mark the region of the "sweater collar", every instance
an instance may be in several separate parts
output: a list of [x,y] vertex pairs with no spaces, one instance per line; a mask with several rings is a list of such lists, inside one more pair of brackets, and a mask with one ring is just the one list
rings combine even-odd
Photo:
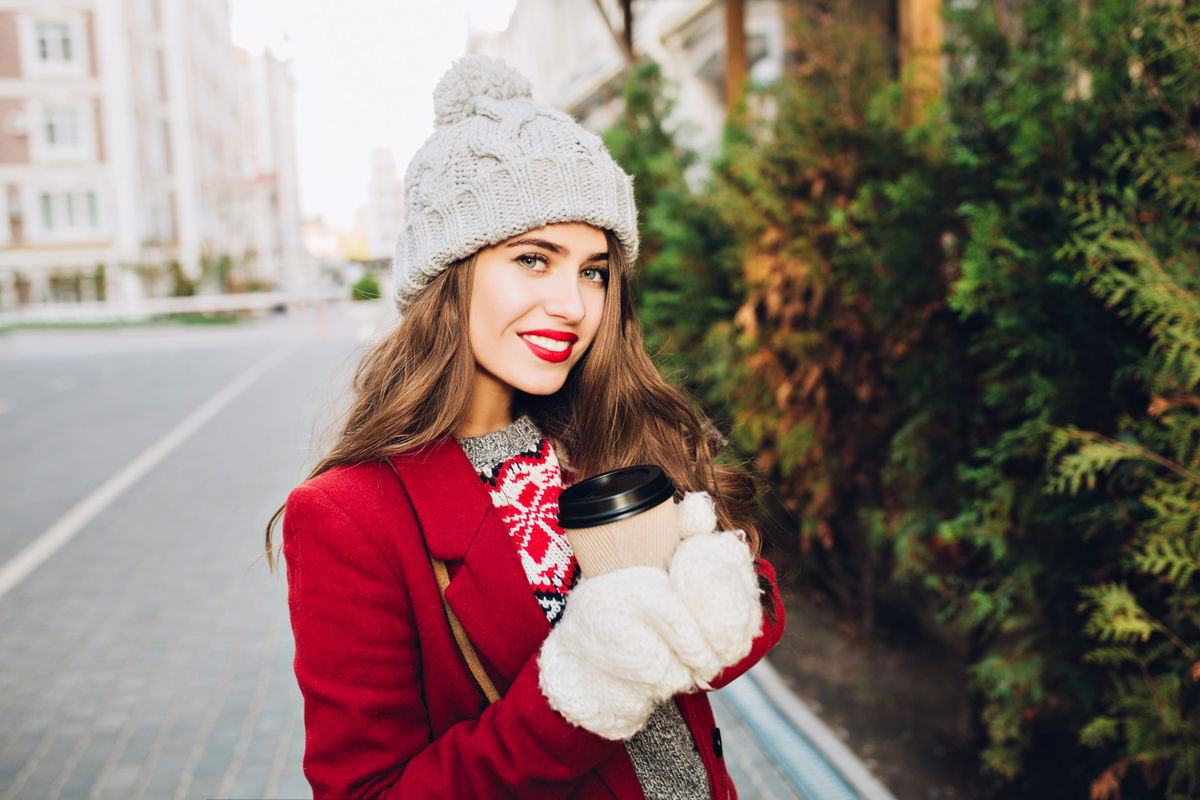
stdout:
[[486,473],[498,464],[508,460],[521,453],[535,450],[542,437],[542,433],[528,414],[523,414],[508,425],[500,430],[478,436],[460,438],[456,440],[477,472]]

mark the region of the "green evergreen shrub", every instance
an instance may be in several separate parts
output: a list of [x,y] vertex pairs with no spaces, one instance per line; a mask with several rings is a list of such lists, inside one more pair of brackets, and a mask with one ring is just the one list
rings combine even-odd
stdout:
[[641,61],[630,72],[623,89],[622,120],[603,135],[609,151],[628,173],[635,175],[634,189],[639,211],[641,251],[634,281],[634,299],[645,330],[647,347],[662,368],[694,392],[719,415],[724,411],[723,397],[710,391],[713,382],[707,379],[704,342],[715,322],[732,316],[738,292],[739,274],[730,256],[731,232],[703,195],[688,185],[687,174],[699,160],[695,153],[679,143],[678,133],[668,125],[674,102],[659,66],[651,61]]
[[1113,52],[1092,51],[1093,59],[1129,80],[1118,83],[1123,95],[1097,160],[1097,175],[1069,183],[1064,204],[1074,229],[1059,255],[1083,266],[1077,277],[1112,313],[1144,329],[1149,341],[1122,376],[1141,389],[1143,402],[1126,410],[1110,431],[1083,430],[1073,424],[1052,429],[1050,492],[1096,498],[1096,512],[1118,520],[1120,534],[1117,558],[1080,589],[1083,632],[1093,645],[1084,658],[1102,672],[1107,685],[1097,712],[1079,732],[1080,742],[1103,752],[1111,762],[1093,784],[1093,798],[1120,798],[1122,790],[1149,791],[1173,800],[1200,796],[1200,139],[1195,126],[1200,120],[1200,13],[1194,8],[1169,8],[1154,14],[1114,11],[1090,21],[1096,43],[1122,42]]
[[[1023,794],[1102,792],[1124,773],[1112,749],[1083,750],[1078,741],[1116,739],[1095,717],[1114,706],[1111,669],[1094,661],[1101,595],[1087,592],[1127,563],[1132,525],[1141,526],[1146,498],[1082,482],[1076,491],[1045,492],[1057,475],[1047,456],[1068,446],[1065,431],[1089,431],[1113,439],[1130,411],[1146,409],[1145,360],[1154,338],[1108,308],[1117,290],[1090,276],[1078,238],[1096,235],[1062,199],[1083,185],[1112,180],[1115,159],[1123,189],[1180,191],[1178,206],[1193,211],[1194,146],[1172,143],[1169,169],[1148,156],[1144,117],[1195,130],[1194,60],[1198,40],[1192,11],[1125,0],[1098,0],[1088,5],[1047,0],[1009,5],[1015,16],[996,18],[992,4],[949,13],[947,104],[926,123],[904,129],[885,54],[871,44],[884,38],[841,6],[813,14],[814,28],[800,35],[804,64],[772,94],[775,114],[751,116],[743,130],[730,130],[714,201],[735,233],[747,288],[734,318],[713,326],[732,342],[713,356],[710,369],[733,404],[737,442],[756,462],[795,519],[793,551],[803,554],[805,573],[869,631],[876,610],[903,608],[916,620],[936,607],[935,624],[969,653],[983,770]],[[1181,688],[1165,709],[1105,716],[1125,738],[1126,757],[1154,766],[1125,785],[1132,791],[1154,792],[1156,770],[1191,776],[1200,754],[1180,737],[1193,731],[1196,681],[1174,669]],[[1175,539],[1169,556],[1158,544],[1151,563],[1171,576],[1192,553]],[[1161,254],[1194,250],[1193,231],[1176,216]],[[1179,359],[1188,344],[1179,327],[1160,357]],[[1161,741],[1140,732],[1169,723]],[[1189,101],[1168,112],[1170,90]],[[1118,159],[1112,141],[1124,141],[1127,153]],[[1156,652],[1159,669],[1175,663]]]
[[194,296],[198,290],[197,282],[193,280],[185,273],[180,262],[176,259],[172,259],[168,262],[167,267],[171,282],[170,297],[181,297]]
[[107,268],[105,263],[97,263],[94,268],[91,277],[93,284],[93,295],[96,300],[103,303],[107,298]]
[[1127,410],[1144,404],[1143,391],[1132,378],[1148,342],[1083,286],[1088,270],[1066,242],[1080,236],[1077,215],[1061,203],[1073,187],[1100,179],[1110,170],[1109,142],[1133,130],[1156,101],[1131,79],[1129,43],[1163,10],[1130,0],[1106,0],[1085,8],[1070,2],[1025,3],[1010,30],[1003,30],[988,12],[951,15],[962,35],[953,40],[950,98],[950,156],[958,169],[962,221],[960,271],[949,300],[971,329],[971,354],[981,368],[975,400],[974,453],[958,465],[960,512],[940,525],[935,542],[961,545],[971,558],[957,569],[925,577],[945,598],[944,619],[973,636],[979,649],[971,679],[981,698],[987,743],[982,752],[985,769],[1008,781],[1024,773],[1024,785],[1106,785],[1106,754],[1079,753],[1075,739],[1096,710],[1106,675],[1085,661],[1092,647],[1078,593],[1121,563],[1136,510],[1128,499],[1113,501],[1097,486],[1051,496],[1043,491],[1053,479],[1044,458],[1062,445],[1061,430],[1078,428],[1112,436]]
[[363,275],[351,286],[351,299],[356,301],[371,300],[378,299],[381,295],[381,289],[379,284],[373,273],[369,271],[364,271]]
[[813,19],[797,36],[806,61],[756,104],[774,112],[748,116],[746,127],[728,129],[724,150],[714,166],[717,183],[714,203],[737,235],[747,292],[733,319],[720,322],[710,357],[711,369],[734,407],[735,440],[778,494],[795,527],[782,546],[803,558],[808,582],[824,591],[869,634],[879,608],[913,606],[909,590],[889,581],[891,540],[898,530],[928,532],[946,507],[962,422],[958,399],[971,384],[956,317],[947,310],[942,236],[951,223],[947,177],[930,130],[902,127],[903,98],[893,81],[884,28],[842,3]]

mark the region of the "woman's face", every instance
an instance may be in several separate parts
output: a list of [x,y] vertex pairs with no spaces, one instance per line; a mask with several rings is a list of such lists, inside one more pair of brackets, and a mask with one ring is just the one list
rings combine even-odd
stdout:
[[[584,223],[558,223],[535,229],[479,251],[475,260],[469,315],[469,339],[476,362],[476,400],[491,396],[497,403],[505,397],[510,404],[514,389],[537,395],[553,394],[562,387],[570,370],[582,358],[596,335],[605,301],[608,270],[607,240],[602,230]],[[491,413],[507,413],[508,409],[491,409]]]

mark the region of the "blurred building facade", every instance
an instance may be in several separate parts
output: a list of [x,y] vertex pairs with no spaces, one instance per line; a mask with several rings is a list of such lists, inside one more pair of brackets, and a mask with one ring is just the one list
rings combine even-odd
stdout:
[[366,254],[369,259],[386,259],[392,256],[395,244],[403,225],[403,189],[393,154],[390,149],[378,149],[373,152],[367,202],[364,212],[363,226],[366,243]]
[[269,51],[251,53],[238,48],[238,60],[243,152],[242,178],[236,180],[227,202],[244,207],[229,223],[240,223],[241,241],[230,241],[229,246],[233,251],[251,255],[244,262],[245,279],[263,284],[290,287],[299,286],[312,281],[312,265],[303,247],[293,103],[295,86],[286,62],[277,58]]
[[[590,130],[599,132],[615,124],[622,110],[621,96],[626,60],[607,23],[621,27],[622,13],[616,0],[600,0],[604,13],[597,8],[597,0],[518,0],[506,30],[472,35],[469,52],[500,57],[530,77],[536,98],[571,114]],[[705,156],[715,154],[726,112],[724,76],[725,45],[724,4],[719,0],[658,0],[633,4],[633,40],[635,54],[651,58],[661,65],[665,78],[673,85],[675,104],[672,122],[677,123],[680,141]],[[751,79],[766,83],[782,74],[785,46],[783,4],[780,0],[747,0],[745,7],[746,52]]]
[[191,283],[212,289],[301,283],[305,278],[300,228],[291,81],[286,64],[268,53],[254,55],[237,50],[230,39],[227,4],[221,0],[0,0],[0,310],[31,302],[133,298],[169,294]]

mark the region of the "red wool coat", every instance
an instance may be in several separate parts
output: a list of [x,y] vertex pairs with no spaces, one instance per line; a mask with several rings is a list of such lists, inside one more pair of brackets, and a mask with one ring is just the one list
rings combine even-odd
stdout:
[[[609,741],[573,725],[551,708],[539,689],[536,653],[551,629],[528,584],[515,549],[479,478],[456,442],[448,439],[395,459],[400,481],[386,463],[362,463],[330,470],[291,491],[282,528],[289,606],[296,647],[294,668],[303,697],[306,740],[303,768],[317,798],[577,798],[636,799],[644,796],[622,742]],[[713,798],[736,798],[719,750],[719,738],[706,694],[697,692],[674,698],[706,764]],[[446,561],[452,579],[445,595],[503,698],[489,706],[476,685],[450,631],[424,544],[432,555]],[[717,676],[716,689],[742,674],[776,644],[783,630],[783,608],[774,589],[775,622],[766,621],[747,658]],[[762,559],[757,567],[775,586],[773,569]]]

